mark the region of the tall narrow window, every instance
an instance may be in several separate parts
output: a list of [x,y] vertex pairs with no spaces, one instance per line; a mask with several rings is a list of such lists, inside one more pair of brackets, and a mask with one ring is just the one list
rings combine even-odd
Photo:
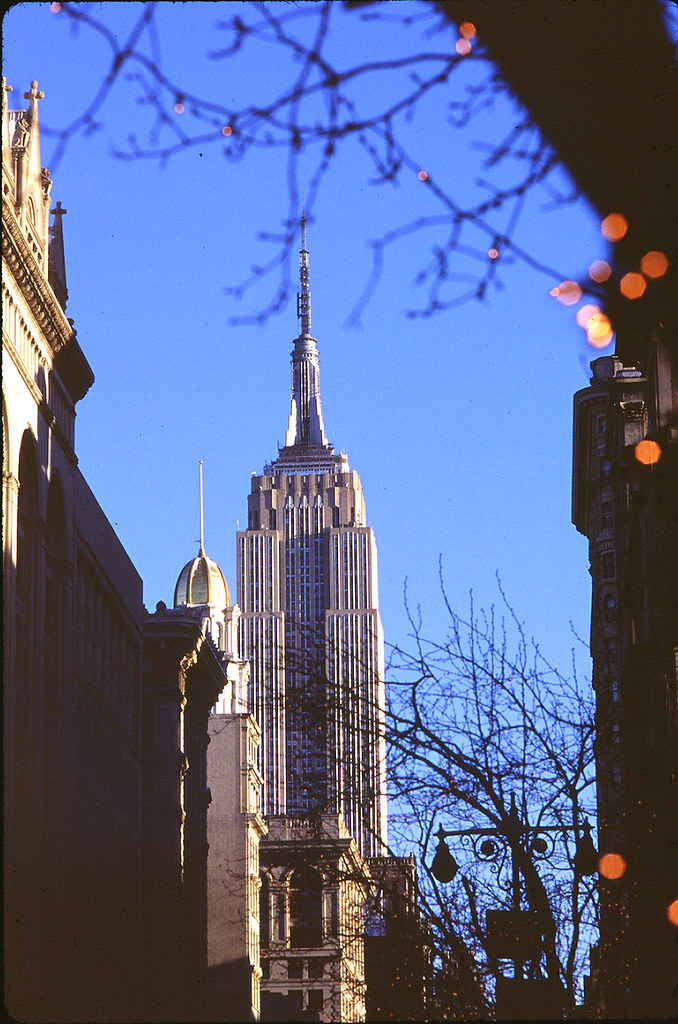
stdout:
[[268,878],[263,871],[260,875],[259,906],[260,928],[260,945],[262,949],[268,948],[270,943],[270,898]]
[[616,601],[615,596],[611,594],[607,594],[604,598],[604,617],[606,623],[611,623],[615,621],[616,615]]
[[604,579],[613,579],[616,573],[615,564],[615,556],[614,552],[605,552],[602,556],[602,575]]
[[322,882],[317,872],[308,868],[302,868],[293,873],[290,886],[290,945],[294,948],[316,947],[322,945]]

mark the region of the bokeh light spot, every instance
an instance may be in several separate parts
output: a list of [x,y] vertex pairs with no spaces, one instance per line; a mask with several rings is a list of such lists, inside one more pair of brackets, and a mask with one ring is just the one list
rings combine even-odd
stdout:
[[600,283],[608,280],[611,275],[611,267],[605,260],[596,260],[589,266],[589,275],[592,280]]
[[595,348],[602,348],[608,345],[612,340],[614,332],[610,321],[606,314],[599,312],[591,317],[586,327],[588,343]]
[[602,856],[599,861],[599,871],[602,876],[610,880],[615,880],[621,878],[624,874],[626,870],[626,863],[623,857],[616,853],[609,853]]
[[461,36],[467,39],[471,39],[475,38],[476,34],[476,29],[472,22],[464,22],[459,25],[459,32]]
[[586,304],[577,311],[576,317],[576,321],[579,326],[586,329],[592,317],[601,312],[600,307],[592,304]]
[[581,299],[582,291],[579,285],[574,281],[566,280],[551,290],[550,295],[554,297],[564,305],[571,305],[575,304]]
[[649,251],[643,257],[641,261],[641,270],[648,278],[658,278],[663,276],[666,272],[668,268],[669,262],[665,254],[660,251]]
[[678,926],[678,898],[671,903],[667,909],[667,917],[670,923]]
[[634,449],[635,458],[643,465],[653,465],[657,463],[661,457],[662,451],[660,446],[656,441],[649,439],[645,439],[637,444]]
[[499,255],[499,251],[494,247],[493,247],[488,250],[488,256],[491,260],[495,260],[497,259]]
[[57,2],[51,2],[50,5],[50,11],[56,14],[60,13],[62,7],[61,3]]
[[428,173],[424,170],[420,170],[417,174],[418,179],[423,182],[424,181],[428,180]]
[[456,41],[455,47],[456,51],[459,55],[464,56],[468,55],[471,51],[472,47],[471,42],[465,38],[461,38]]
[[641,297],[646,288],[646,282],[642,274],[635,272],[628,272],[622,279],[620,283],[620,291],[625,297],[632,300]]
[[628,229],[628,223],[626,219],[622,214],[616,213],[611,213],[603,219],[601,226],[601,231],[604,237],[610,241],[619,241],[626,233]]
[[185,106],[180,100],[175,103],[174,109],[175,113],[179,114],[183,114],[185,111]]
[[230,125],[225,125],[227,126],[222,127],[221,132],[222,135],[227,137],[231,135],[233,130]]

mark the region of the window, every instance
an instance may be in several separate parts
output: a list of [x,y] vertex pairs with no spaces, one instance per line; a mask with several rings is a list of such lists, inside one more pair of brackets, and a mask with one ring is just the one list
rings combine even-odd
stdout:
[[596,434],[599,436],[605,435],[607,428],[607,420],[605,415],[598,415],[596,418]]
[[611,464],[609,458],[603,457],[600,462],[600,466],[601,476],[606,479],[610,477],[611,473]]
[[304,963],[303,959],[294,957],[296,958],[290,958],[287,962],[287,971],[289,979],[303,979],[303,967]]
[[340,525],[339,518],[339,507],[332,507],[332,523],[333,527],[337,527]]
[[601,525],[604,530],[612,529],[614,520],[613,513],[613,503],[609,499],[601,502]]
[[[303,990],[290,990],[288,993],[288,997],[290,1005],[290,1008],[298,1014],[303,1010]],[[291,1020],[295,1018],[287,1018]]]
[[339,902],[338,893],[335,889],[330,896],[330,935],[334,937],[338,935]]
[[616,574],[615,561],[615,556],[614,552],[605,552],[602,556],[602,575],[604,579],[614,579]]
[[266,958],[262,958],[260,964],[261,962],[262,979],[266,980],[270,980],[270,961]]
[[615,703],[619,701],[619,684],[617,679],[612,679],[609,684],[610,690],[610,696],[611,700]]
[[285,893],[279,893],[277,899],[277,936],[279,940],[284,941],[286,937],[287,930],[286,925],[286,918]]
[[308,961],[308,977],[315,980],[323,978],[325,970],[325,962],[323,959],[313,958]]
[[607,637],[605,643],[606,649],[606,653],[608,664],[611,663],[616,662],[618,649],[617,638],[615,637]]
[[321,1012],[323,1008],[323,990],[310,990],[309,995],[308,1010],[311,1012]]
[[615,621],[616,615],[616,601],[615,596],[611,594],[604,595],[604,619],[606,623],[611,623]]
[[319,875],[311,869],[299,869],[293,873],[290,886],[290,944],[293,948],[321,946],[322,942],[322,884]]
[[260,876],[259,906],[260,924],[260,944],[261,948],[268,948],[270,941],[270,918],[269,895],[269,889],[268,878],[263,872]]

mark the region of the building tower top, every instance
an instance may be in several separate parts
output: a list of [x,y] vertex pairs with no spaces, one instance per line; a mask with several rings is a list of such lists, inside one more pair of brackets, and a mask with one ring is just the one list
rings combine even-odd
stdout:
[[349,470],[345,455],[335,455],[333,446],[327,442],[322,414],[319,379],[319,358],[317,342],[311,333],[311,295],[310,288],[309,255],[306,245],[306,216],[304,207],[301,219],[300,290],[297,296],[297,315],[300,322],[300,335],[295,339],[292,354],[292,380],[290,412],[284,445],[271,467],[266,467],[265,472],[304,472],[336,470]]
[[176,583],[173,606],[178,607],[182,605],[195,606],[209,605],[217,607],[221,611],[231,604],[229,589],[224,575],[218,564],[206,555],[204,545],[203,478],[203,464],[202,459],[199,464],[200,504],[200,544],[198,556],[190,561],[183,568]]

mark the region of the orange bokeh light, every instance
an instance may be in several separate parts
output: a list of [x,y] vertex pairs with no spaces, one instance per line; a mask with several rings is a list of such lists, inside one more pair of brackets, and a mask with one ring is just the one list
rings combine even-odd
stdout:
[[648,278],[658,278],[663,276],[666,272],[669,266],[669,262],[665,254],[660,251],[649,251],[643,257],[641,261],[641,270]]
[[460,35],[467,39],[473,39],[476,35],[476,28],[472,23],[468,22],[464,22],[459,25],[459,31]]
[[233,130],[229,125],[225,125],[227,126],[222,127],[221,132],[222,135],[227,137],[231,135]]
[[634,449],[635,458],[643,465],[653,465],[657,463],[661,457],[662,453],[661,447],[656,441],[649,439],[645,439],[637,444]]
[[622,279],[620,283],[620,291],[625,297],[632,300],[641,297],[646,288],[646,282],[642,274],[634,272],[628,272]]
[[612,340],[614,332],[609,318],[603,312],[598,312],[591,317],[586,327],[588,343],[593,347],[598,348],[602,348],[608,345]]
[[667,917],[670,923],[678,926],[678,898],[671,903],[667,909]]
[[456,41],[455,47],[456,51],[459,55],[464,56],[468,55],[471,51],[472,47],[471,42],[465,38],[461,38]]
[[576,320],[579,326],[586,330],[588,343],[594,348],[602,348],[609,344],[613,337],[613,331],[611,323],[607,315],[603,313],[597,305],[587,304],[579,309],[576,315]]
[[596,260],[589,266],[589,275],[591,279],[599,283],[608,280],[611,275],[611,267],[605,260]]
[[428,174],[425,170],[422,170],[418,171],[417,176],[420,181],[426,181],[428,178]]
[[576,303],[581,299],[582,291],[579,285],[575,281],[567,280],[551,290],[550,295],[556,298],[564,305],[572,305]]
[[622,214],[616,213],[611,213],[603,219],[601,226],[601,231],[604,237],[610,241],[617,241],[624,237],[628,229],[628,223],[626,219]]
[[601,312],[600,308],[596,305],[590,304],[586,304],[577,311],[576,317],[576,321],[579,326],[586,329],[592,317]]
[[626,870],[626,862],[621,855],[614,853],[609,853],[602,856],[599,861],[599,871],[602,876],[610,880],[615,880],[621,878],[624,874]]
[[495,260],[499,257],[499,253],[497,249],[493,247],[488,250],[488,256],[491,260]]

